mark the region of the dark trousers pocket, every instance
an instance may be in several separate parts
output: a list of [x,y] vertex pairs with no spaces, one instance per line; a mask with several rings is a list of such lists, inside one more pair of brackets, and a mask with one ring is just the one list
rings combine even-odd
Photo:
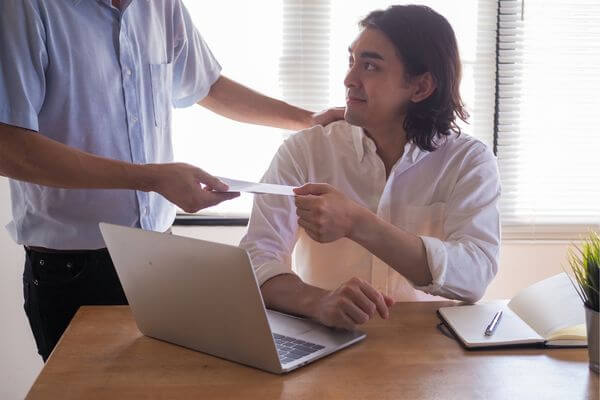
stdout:
[[45,331],[37,304],[37,301],[32,299],[31,284],[24,279],[23,280],[24,304],[24,309],[30,325],[39,354],[42,356],[44,362],[46,361],[51,351],[48,342],[48,335]]
[[123,291],[107,251],[88,251],[72,254],[46,254],[27,250],[23,279],[24,295],[25,302],[24,306],[38,350],[45,362],[80,306],[84,305],[105,304],[127,304]]

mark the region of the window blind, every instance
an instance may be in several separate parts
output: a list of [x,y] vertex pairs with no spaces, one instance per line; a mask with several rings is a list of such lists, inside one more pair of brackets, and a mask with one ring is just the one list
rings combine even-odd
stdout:
[[284,98],[288,102],[306,109],[316,111],[326,109],[329,105],[329,72],[330,68],[329,51],[331,16],[331,2],[326,0],[283,0],[282,53],[279,64],[279,80]]
[[498,87],[497,150],[503,189],[501,207],[505,237],[514,238],[576,238],[587,230],[600,227],[600,136],[597,121],[600,104],[600,3],[595,0],[500,0],[498,24]]

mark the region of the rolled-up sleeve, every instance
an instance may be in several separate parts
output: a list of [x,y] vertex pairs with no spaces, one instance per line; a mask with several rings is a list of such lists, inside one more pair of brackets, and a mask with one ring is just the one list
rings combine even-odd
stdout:
[[[258,281],[260,285],[278,274],[292,273],[291,254],[297,239],[298,227],[294,198],[290,196],[259,194],[255,196],[252,213],[249,222],[247,234],[242,238],[240,246],[248,252]],[[292,138],[287,140],[279,149],[261,182],[295,186],[301,186],[305,181],[305,172],[299,159],[301,153],[296,147]]]
[[427,259],[432,277],[432,284],[416,288],[431,294],[472,302],[479,300],[498,271],[500,243],[500,224],[499,201],[501,191],[496,159],[490,151],[486,150],[478,155],[465,170],[458,180],[447,205],[446,217],[444,223],[444,240],[427,236],[421,236],[427,253]]
[[209,48],[195,27],[185,6],[181,2],[181,8],[175,24],[177,41],[173,63],[173,94],[172,101],[174,107],[179,108],[191,106],[207,96],[212,85],[217,81],[220,76],[221,67]]
[[8,0],[0,2],[0,122],[34,131],[39,131],[38,116],[45,98],[45,71],[48,64],[48,58],[45,43],[45,29],[37,8],[33,6],[31,1],[25,0]]

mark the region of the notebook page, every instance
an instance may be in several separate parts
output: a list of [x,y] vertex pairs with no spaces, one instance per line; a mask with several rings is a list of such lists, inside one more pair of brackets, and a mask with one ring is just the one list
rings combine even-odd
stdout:
[[[515,344],[538,343],[545,340],[540,336],[514,313],[513,311],[507,308],[505,301],[491,301],[493,302],[480,303],[473,305],[469,305],[439,308],[440,313],[467,347],[480,347]],[[503,309],[503,314],[493,335],[487,337],[484,332],[494,316],[495,312]]]
[[541,336],[548,339],[554,331],[564,328],[585,323],[585,317],[583,305],[566,273],[561,273],[541,281],[521,291],[509,302],[508,307],[512,310]]

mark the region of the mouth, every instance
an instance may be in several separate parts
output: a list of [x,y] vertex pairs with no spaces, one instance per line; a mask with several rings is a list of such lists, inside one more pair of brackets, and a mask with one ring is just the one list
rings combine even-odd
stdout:
[[366,99],[354,96],[348,96],[347,95],[346,100],[347,105],[356,104],[362,104],[366,103]]

